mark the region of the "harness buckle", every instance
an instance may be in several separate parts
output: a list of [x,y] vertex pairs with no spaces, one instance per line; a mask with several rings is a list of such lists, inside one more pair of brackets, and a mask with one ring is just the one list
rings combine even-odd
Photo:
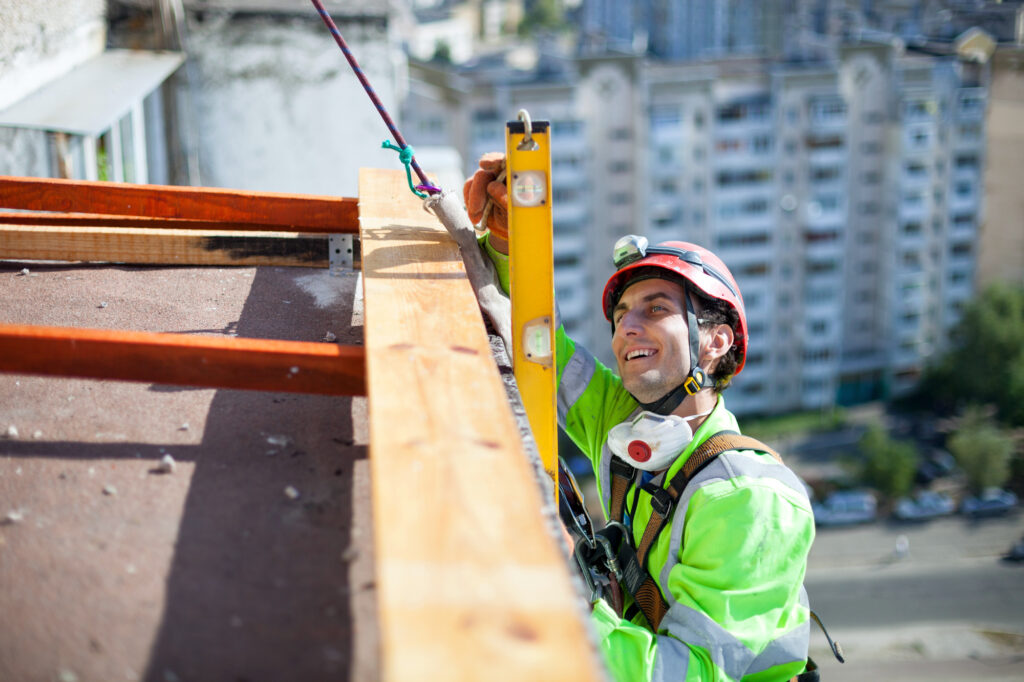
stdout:
[[666,489],[658,487],[653,490],[648,490],[651,496],[651,501],[652,509],[663,519],[667,518],[671,512],[674,501],[673,497]]

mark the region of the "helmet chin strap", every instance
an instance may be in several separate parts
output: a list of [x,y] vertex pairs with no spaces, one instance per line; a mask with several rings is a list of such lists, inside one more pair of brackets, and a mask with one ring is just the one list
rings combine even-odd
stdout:
[[640,406],[646,411],[665,416],[671,414],[689,396],[694,395],[704,388],[711,387],[715,384],[698,364],[699,352],[699,331],[698,322],[691,298],[688,286],[684,285],[684,294],[686,309],[690,351],[690,369],[686,380],[652,403],[644,403],[638,399]]

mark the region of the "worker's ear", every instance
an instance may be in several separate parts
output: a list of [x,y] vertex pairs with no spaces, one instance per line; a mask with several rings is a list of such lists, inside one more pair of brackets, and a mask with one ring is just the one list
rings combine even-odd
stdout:
[[726,324],[719,324],[710,330],[701,332],[701,354],[700,365],[707,373],[712,374],[719,359],[729,352],[735,341],[735,336],[732,328]]

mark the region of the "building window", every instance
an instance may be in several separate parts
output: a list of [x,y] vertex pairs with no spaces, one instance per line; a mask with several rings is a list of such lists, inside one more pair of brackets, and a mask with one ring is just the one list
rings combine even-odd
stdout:
[[675,105],[654,105],[651,110],[651,119],[652,127],[656,129],[661,128],[676,128],[681,122],[681,113],[679,107]]
[[838,269],[838,265],[836,261],[832,260],[827,260],[825,261],[811,261],[807,263],[806,270],[809,275],[821,275],[835,273]]
[[842,136],[838,135],[813,135],[807,137],[805,143],[809,150],[838,149],[844,147],[844,141]]
[[917,178],[926,175],[926,168],[924,164],[919,161],[911,161],[904,165],[905,172],[909,177]]
[[965,155],[957,156],[955,160],[955,166],[957,170],[976,170],[979,164],[977,155],[971,154],[969,155]]
[[553,201],[558,204],[569,202],[576,202],[579,198],[579,190],[575,187],[557,187],[552,190],[553,197]]
[[838,180],[841,176],[841,168],[838,166],[817,166],[811,168],[810,177],[812,182],[828,182]]
[[767,245],[770,241],[770,235],[766,232],[757,232],[724,236],[719,236],[718,241],[719,248],[750,247]]
[[770,102],[766,99],[757,99],[732,103],[721,106],[717,110],[717,119],[722,123],[737,122],[748,120],[757,121],[766,120],[770,112]]
[[[768,263],[755,263],[742,267],[738,269],[738,275],[745,277],[761,277],[767,275],[769,271]],[[750,296],[746,297],[746,302],[750,305]]]
[[742,169],[740,170],[734,170],[720,171],[717,175],[716,179],[718,186],[723,187],[740,186],[763,183],[771,181],[773,175],[771,170],[763,169],[758,170],[750,169]]
[[813,121],[820,123],[838,122],[845,119],[846,111],[846,106],[843,100],[830,98],[826,100],[816,100],[811,102],[811,116]]
[[931,136],[927,130],[918,129],[911,133],[911,148],[921,149],[927,147]]

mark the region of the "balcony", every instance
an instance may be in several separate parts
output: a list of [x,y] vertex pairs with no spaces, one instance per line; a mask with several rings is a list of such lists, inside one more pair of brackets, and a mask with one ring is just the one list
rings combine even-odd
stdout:
[[980,121],[984,120],[987,107],[986,92],[984,88],[961,89],[958,95],[955,112],[957,121]]

